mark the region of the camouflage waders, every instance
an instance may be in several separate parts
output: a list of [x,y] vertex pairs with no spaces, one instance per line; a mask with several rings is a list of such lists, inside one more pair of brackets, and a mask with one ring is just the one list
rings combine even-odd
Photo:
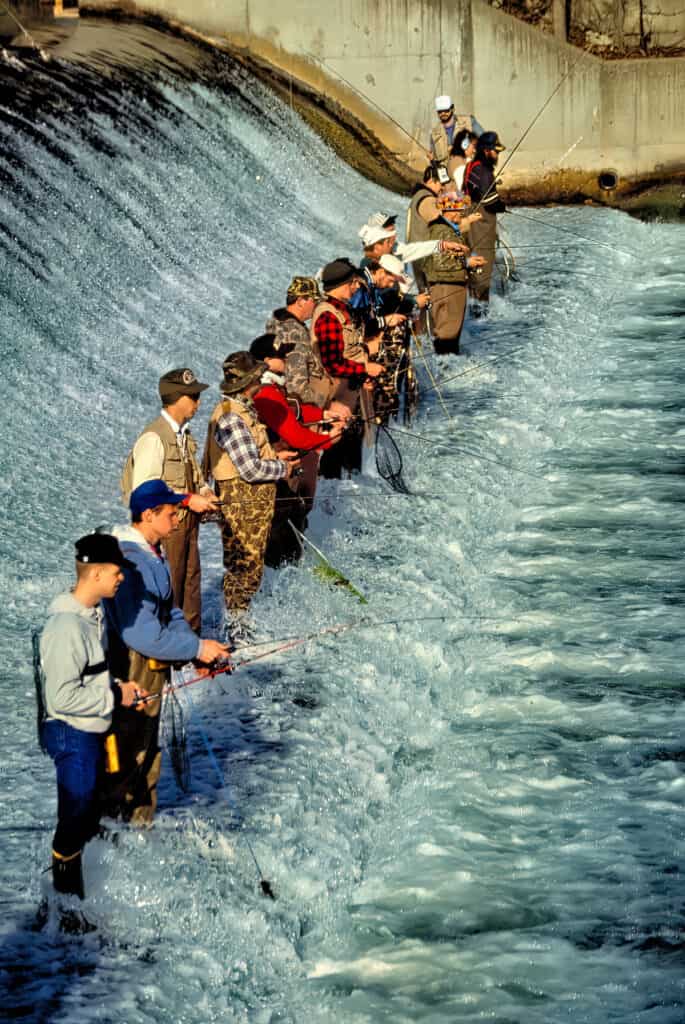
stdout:
[[250,484],[238,478],[217,482],[217,493],[221,501],[224,574],[223,591],[227,609],[232,612],[244,611],[248,608],[252,598],[259,588],[263,575],[265,554],[275,507],[276,486],[272,483]]

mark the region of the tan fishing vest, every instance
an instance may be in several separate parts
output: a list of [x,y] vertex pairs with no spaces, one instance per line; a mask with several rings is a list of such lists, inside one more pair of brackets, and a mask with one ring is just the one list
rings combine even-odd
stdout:
[[[310,335],[313,349],[320,356],[318,341],[314,330],[315,324],[320,315],[325,312],[331,312],[341,324],[343,336],[343,358],[356,361],[366,366],[368,357],[362,343],[362,335],[350,318],[346,319],[342,311],[324,299],[315,308],[311,319]],[[335,389],[332,397],[344,404],[354,413],[359,401],[359,392],[351,387],[347,378],[333,378]]]
[[269,460],[276,458],[276,453],[269,440],[266,426],[258,418],[255,410],[237,398],[226,396],[214,409],[210,418],[203,460],[203,471],[207,477],[211,476],[217,483],[238,478],[240,475],[233,462],[225,451],[217,442],[215,436],[215,428],[220,417],[232,413],[238,415],[246,424],[256,444],[260,459]]
[[324,299],[316,307],[313,313],[311,322],[310,335],[313,347],[319,353],[318,340],[315,333],[315,324],[321,314],[325,312],[331,312],[341,324],[344,344],[343,354],[344,358],[356,361],[365,364],[367,360],[367,356],[363,346],[363,337],[350,318],[346,319],[344,313],[335,306]]
[[[435,158],[439,163],[446,164],[449,158],[451,146],[449,142],[447,134],[442,122],[438,122],[431,131],[431,138],[434,146]],[[453,139],[459,131],[466,129],[473,132],[473,120],[471,115],[467,114],[455,114],[455,128],[453,134]]]
[[[177,492],[196,493],[205,483],[197,458],[197,443],[189,432],[186,435],[186,452],[185,457],[177,441],[176,434],[166,419],[161,415],[145,427],[138,439],[147,433],[154,433],[160,438],[164,451],[164,455],[161,479],[173,490]],[[122,499],[128,506],[133,481],[134,459],[132,449],[127,458],[120,480]]]

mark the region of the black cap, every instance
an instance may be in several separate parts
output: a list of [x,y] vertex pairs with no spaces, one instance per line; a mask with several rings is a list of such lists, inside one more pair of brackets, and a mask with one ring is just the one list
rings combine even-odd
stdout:
[[188,368],[170,370],[159,379],[159,394],[162,399],[171,395],[198,395],[210,386],[197,380],[193,371]]
[[273,333],[265,333],[257,338],[251,343],[249,351],[252,356],[259,360],[264,360],[270,358],[284,359],[295,347],[295,343],[282,341]]
[[86,564],[112,564],[122,567],[129,567],[134,564],[125,558],[115,537],[109,534],[96,532],[86,535],[75,542],[75,556],[77,561]]
[[362,271],[347,258],[339,258],[323,266],[321,277],[323,286],[325,290],[331,289],[346,283],[356,276],[362,276]]
[[498,152],[503,152],[506,148],[500,142],[497,132],[493,131],[486,131],[479,136],[476,147],[482,151],[487,150],[495,150]]

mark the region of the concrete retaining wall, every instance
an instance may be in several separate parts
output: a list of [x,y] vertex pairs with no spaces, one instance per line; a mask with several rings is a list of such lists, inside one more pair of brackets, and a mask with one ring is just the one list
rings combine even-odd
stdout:
[[[102,11],[117,7],[174,20],[259,62],[269,64],[335,102],[365,123],[398,158],[419,167],[423,162],[437,92],[453,93],[459,110],[475,113],[484,127],[496,129],[509,147],[519,139],[571,66],[571,72],[521,146],[507,171],[507,181],[524,189],[546,175],[550,188],[591,194],[599,172],[609,166],[631,182],[678,174],[685,162],[685,58],[606,61],[590,56],[477,0],[336,0],[291,0],[284,6],[273,0],[86,0],[88,7]],[[393,119],[419,141],[414,143],[393,123]]]

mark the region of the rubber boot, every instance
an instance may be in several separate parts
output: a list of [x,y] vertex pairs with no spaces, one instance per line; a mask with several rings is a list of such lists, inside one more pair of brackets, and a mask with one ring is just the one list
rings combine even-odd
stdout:
[[80,851],[68,858],[64,858],[53,851],[52,866],[53,885],[56,892],[75,895],[80,899],[84,900],[84,890],[81,855]]

